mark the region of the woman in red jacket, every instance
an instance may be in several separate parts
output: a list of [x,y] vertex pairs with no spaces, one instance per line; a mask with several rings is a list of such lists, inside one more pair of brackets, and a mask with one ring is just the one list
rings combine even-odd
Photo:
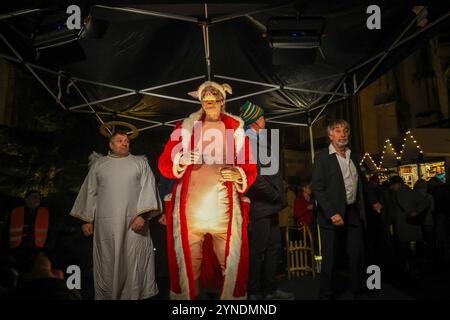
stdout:
[[294,205],[294,214],[297,221],[298,227],[306,225],[311,226],[312,220],[312,212],[313,206],[312,193],[312,189],[310,183],[302,183],[300,191],[296,198]]

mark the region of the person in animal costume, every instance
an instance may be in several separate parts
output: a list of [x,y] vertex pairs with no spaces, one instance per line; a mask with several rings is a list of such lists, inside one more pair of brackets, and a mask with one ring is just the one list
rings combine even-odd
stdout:
[[195,91],[188,94],[201,101],[202,108],[177,124],[159,159],[158,167],[162,175],[171,179],[176,179],[172,193],[165,198],[166,212],[163,220],[167,227],[168,255],[170,275],[170,299],[196,299],[201,291],[215,289],[220,293],[220,299],[245,299],[248,279],[248,242],[247,233],[249,202],[243,195],[254,181],[257,175],[256,164],[253,160],[249,141],[245,134],[242,119],[224,111],[226,94],[233,92],[229,85],[206,81]]

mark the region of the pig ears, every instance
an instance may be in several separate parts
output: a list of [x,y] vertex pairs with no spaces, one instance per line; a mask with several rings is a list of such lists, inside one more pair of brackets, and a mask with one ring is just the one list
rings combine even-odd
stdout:
[[188,92],[188,96],[189,95],[194,98],[197,99],[199,99],[198,90],[194,91]]
[[229,94],[232,94],[232,89],[230,85],[226,83],[223,83],[222,86],[223,90]]
[[192,91],[187,94],[196,99],[200,99],[200,95],[207,85],[210,85],[220,91],[223,96],[224,100],[226,97],[226,93],[231,94],[232,94],[232,89],[230,85],[226,83],[222,84],[221,85],[213,82],[208,83],[206,82],[199,86],[199,87],[196,91]]

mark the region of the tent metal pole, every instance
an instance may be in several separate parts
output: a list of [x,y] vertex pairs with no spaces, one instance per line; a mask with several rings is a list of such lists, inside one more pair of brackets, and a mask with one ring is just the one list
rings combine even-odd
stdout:
[[281,95],[292,103],[292,107],[280,107],[281,109],[291,111],[296,111],[297,109],[304,108],[300,103],[296,101],[286,93],[280,88],[279,90],[278,90]]
[[270,11],[290,6],[292,6],[292,2],[288,4],[280,5],[281,6],[268,7],[257,10],[254,10],[249,12],[232,14],[232,15],[225,16],[212,19],[211,23],[218,23],[238,18],[263,12],[268,11]]
[[249,16],[248,14],[244,16],[251,21],[253,23],[260,29],[264,32],[267,32],[267,30],[266,26],[255,18],[250,15]]
[[416,22],[419,17],[420,13],[424,10],[425,6],[415,17],[401,33],[391,45],[384,53],[372,68],[366,75],[359,85],[355,90],[354,93],[358,92],[364,85],[368,79],[390,52],[397,44],[403,37],[406,33]]
[[375,55],[363,62],[356,66],[355,66],[348,70],[348,73],[351,73],[363,67],[373,61],[379,58],[385,54],[385,51],[383,51]]
[[77,113],[86,113],[91,114],[96,113],[100,115],[114,115],[114,113],[110,112],[98,112],[90,110],[74,110],[70,112]]
[[325,104],[320,111],[313,120],[312,123],[313,125],[321,115],[326,108],[327,108],[328,104]]
[[150,123],[162,125],[162,122],[159,122],[146,119],[138,117],[137,117],[126,115],[122,113],[118,113],[117,116],[119,117],[131,119],[145,122]]
[[[298,97],[294,94],[290,93],[284,91],[282,88],[284,85],[281,80],[277,78],[277,79],[280,84],[279,94],[281,95],[286,99],[291,102],[294,108],[284,108],[282,109],[294,111],[297,109],[304,108],[304,107],[300,101],[298,101]],[[294,96],[292,98],[290,95],[291,94]]]
[[75,106],[69,108],[70,111],[74,110],[87,106],[98,104],[103,102],[110,101],[133,95],[137,94],[135,92],[131,92],[129,93],[122,94],[120,95],[114,96],[107,98],[89,102]]
[[211,81],[211,63],[210,59],[209,42],[209,31],[208,26],[204,24],[202,27],[204,43],[205,59],[206,66],[207,76],[208,81]]
[[70,77],[70,79],[75,80],[77,81],[91,84],[116,89],[129,92],[136,93],[136,89],[133,89],[119,86],[113,85],[108,84],[100,82],[88,80],[82,78],[76,77]]
[[314,105],[320,101],[324,96],[322,95],[316,99],[307,106],[306,107],[305,109],[309,109],[313,107],[314,107]]
[[137,129],[139,130],[137,131],[142,131],[150,129],[157,127],[159,127],[163,125],[162,123],[160,124],[156,124],[149,126]]
[[283,117],[295,115],[305,113],[303,112],[307,112],[304,110],[300,110],[298,111],[290,112],[286,112],[285,114],[274,116],[266,119],[266,121],[272,120],[275,119],[283,118]]
[[164,123],[164,125],[168,124],[172,124],[172,123],[180,121],[186,119],[184,118],[180,118],[178,119],[172,120]]
[[[284,114],[271,117],[266,119],[266,121],[268,121],[274,119],[282,118],[284,117],[291,116],[304,113],[307,111],[305,110],[299,110],[301,111],[287,112]],[[320,105],[316,107],[310,109],[309,111],[312,111],[334,103],[346,100],[349,97],[341,97],[343,98],[336,99]]]
[[344,101],[348,99],[348,97],[344,97],[337,99],[329,101],[329,102],[323,104],[313,108],[312,107],[310,111],[312,111],[316,110],[325,106],[326,107],[327,107],[332,104],[339,102]]
[[170,96],[159,94],[148,92],[138,92],[145,95],[147,95],[152,96],[169,99],[170,100],[172,100],[184,102],[195,104],[200,104],[200,102],[199,101],[191,100]]
[[312,83],[318,81],[330,79],[342,76],[346,73],[341,73],[335,74],[318,78],[310,80],[303,81],[291,84],[290,83],[291,88],[293,86],[297,86],[309,83]]
[[267,122],[279,124],[282,124],[296,126],[307,127],[307,124],[300,123],[288,122],[272,120],[267,120]]
[[[357,80],[356,77],[356,73],[353,73],[352,77],[354,90],[356,90],[356,88],[358,88]],[[356,94],[356,91],[354,91],[354,94]]]
[[[398,42],[394,48],[395,48],[401,45],[415,37],[432,27],[450,17],[450,12],[448,12],[436,20],[426,26],[420,30],[416,32],[402,40]],[[420,14],[419,12],[418,16]]]
[[199,76],[186,79],[178,81],[172,82],[165,84],[147,88],[139,90],[141,91],[139,92],[145,92],[154,90],[158,89],[175,85],[179,84],[196,80],[201,79],[205,77],[204,75],[200,76]]
[[222,79],[233,80],[239,82],[247,83],[252,84],[270,87],[275,88],[280,88],[280,85],[266,83],[254,81],[238,78],[220,75],[214,75],[214,78],[218,78]]
[[[102,118],[98,115],[96,111],[89,102],[87,98],[85,96],[81,91],[75,82],[71,81],[72,84],[78,93],[81,97],[88,105],[90,109],[94,112],[95,116],[99,122],[103,125],[104,125],[104,122]],[[110,128],[106,127],[107,131],[112,135],[112,130],[111,132]]]
[[13,12],[5,14],[1,14],[0,16],[0,20],[11,18],[19,16],[26,15],[32,13],[44,11],[46,11],[49,9],[44,9],[36,8],[38,9],[33,9],[18,11]]
[[280,89],[278,88],[270,88],[265,90],[264,90],[248,94],[232,98],[227,100],[229,102],[245,98],[252,96],[253,96],[265,93],[275,91]]
[[55,75],[59,77],[63,77],[67,79],[70,77],[60,71],[57,71],[46,68],[32,63],[27,62],[27,64],[28,64],[35,69],[45,72],[49,74]]
[[[319,118],[322,113],[331,102],[335,95],[333,94],[324,105],[322,105],[323,107],[321,111],[319,113],[311,122],[311,124],[314,124],[318,118]],[[337,93],[340,89],[343,84],[345,85],[346,75],[344,75],[341,80],[339,84],[336,88],[334,92]],[[318,108],[319,108],[319,106],[311,109],[310,111],[312,111]],[[346,99],[348,95],[344,95],[344,99]]]
[[314,148],[313,131],[313,123],[309,124],[311,125],[308,125],[309,132],[310,144],[311,159],[311,163],[314,164],[315,149]]
[[8,55],[2,54],[0,52],[0,57],[19,63],[24,63],[33,68],[51,74],[58,76],[61,76],[69,80],[75,80],[75,81],[87,83],[95,85],[102,86],[119,90],[129,92],[136,92],[136,90],[134,89],[108,84],[100,82],[93,81],[77,77],[73,77],[59,71],[52,70],[45,67],[40,66]]
[[89,80],[77,77],[70,76],[66,74],[61,74],[61,72],[55,71],[35,64],[29,63],[28,64],[30,65],[34,68],[52,74],[59,76],[62,76],[69,80],[74,80],[80,82],[82,82],[95,85],[102,86],[119,90],[129,92],[135,92],[136,90],[134,89],[118,86],[104,83],[96,81]]
[[190,22],[196,23],[198,22],[196,18],[191,17],[172,14],[166,13],[162,13],[153,11],[138,9],[127,7],[116,7],[101,5],[95,5],[95,7],[112,10],[121,11],[139,14],[158,17]]
[[119,95],[106,98],[98,100],[93,101],[89,101],[86,103],[80,105],[74,106],[69,108],[70,111],[74,110],[88,106],[98,104],[100,103],[114,100],[129,96],[134,95],[137,93],[135,92],[129,92],[131,93],[127,93]]
[[33,75],[38,81],[49,93],[58,104],[65,110],[67,110],[67,108],[63,102],[59,99],[58,98],[46,84],[37,74],[22,58],[21,56],[2,34],[3,33],[0,33],[0,37],[3,41],[13,52],[16,56],[25,66]]
[[309,133],[310,146],[311,158],[311,163],[314,164],[314,159],[315,151],[314,147],[313,130],[313,124],[314,124],[311,118],[311,115],[308,109],[307,114],[307,125]]
[[77,41],[78,41],[78,38],[73,38],[75,39],[72,39],[58,43],[50,45],[39,47],[37,47],[37,49],[42,50],[42,49],[46,49],[54,47],[56,47],[70,43]]
[[202,21],[202,28],[204,44],[205,60],[206,65],[207,77],[208,81],[211,81],[211,60],[210,53],[209,32],[208,11],[207,5],[205,2],[204,7],[204,21]]
[[[436,20],[426,26],[420,30],[405,38],[400,41],[394,46],[391,49],[391,50],[396,48],[402,45],[406,42],[417,36],[432,27],[441,22],[449,17],[450,17],[450,12],[448,12]],[[349,74],[357,70],[373,61],[382,56],[386,53],[386,49],[385,51],[380,52],[372,57],[356,66],[355,66],[348,70]]]
[[19,59],[15,57],[10,56],[5,54],[0,53],[0,58],[4,58],[4,59],[19,63],[21,63],[23,62]]
[[332,92],[327,91],[313,90],[300,88],[296,88],[288,86],[289,87],[283,87],[283,89],[287,90],[291,90],[295,91],[312,93],[316,93],[324,95],[334,95],[345,96],[345,94],[344,93]]

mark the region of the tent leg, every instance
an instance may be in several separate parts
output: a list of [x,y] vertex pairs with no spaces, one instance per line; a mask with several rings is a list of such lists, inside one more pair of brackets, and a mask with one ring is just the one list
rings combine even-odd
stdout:
[[313,131],[313,124],[311,121],[310,115],[308,115],[308,125],[310,141],[311,159],[311,163],[314,164],[314,158],[315,152],[314,148]]

